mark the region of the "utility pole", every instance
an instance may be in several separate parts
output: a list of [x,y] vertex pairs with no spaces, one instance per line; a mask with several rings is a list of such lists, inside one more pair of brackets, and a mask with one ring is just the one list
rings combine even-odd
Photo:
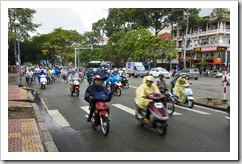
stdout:
[[187,40],[188,27],[189,21],[189,16],[187,12],[186,16],[187,14],[187,23],[185,37],[184,50],[184,68],[186,68],[186,54]]

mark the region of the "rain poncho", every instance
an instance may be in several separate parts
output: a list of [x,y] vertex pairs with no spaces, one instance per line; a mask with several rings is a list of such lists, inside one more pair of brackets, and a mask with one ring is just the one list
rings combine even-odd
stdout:
[[116,82],[120,82],[122,79],[119,75],[114,73],[114,74],[111,75],[107,80],[107,82],[111,83],[110,84],[110,86],[113,86]]
[[101,85],[96,85],[94,84],[90,86],[86,89],[85,94],[85,95],[84,99],[88,102],[90,102],[89,97],[91,96],[93,97],[92,101],[96,102],[99,101],[103,102],[107,102],[111,101],[112,94],[111,91],[110,91],[105,87]]
[[149,87],[147,86],[146,81],[146,76],[143,80],[143,84],[140,85],[136,90],[136,99],[139,107],[145,110],[147,110],[147,106],[149,103],[150,102],[154,101],[150,99],[143,98],[143,96],[147,96],[148,94],[155,93],[160,93],[159,89],[158,88],[155,84],[153,84]]
[[179,96],[179,100],[180,102],[184,102],[185,96],[184,91],[180,86],[188,84],[189,83],[185,80],[186,79],[181,77],[177,79],[174,90],[174,93]]

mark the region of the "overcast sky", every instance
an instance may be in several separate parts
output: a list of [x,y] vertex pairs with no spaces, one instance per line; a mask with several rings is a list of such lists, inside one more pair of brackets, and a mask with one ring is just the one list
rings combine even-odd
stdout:
[[[70,30],[76,30],[80,33],[82,34],[86,31],[91,31],[92,29],[92,23],[96,22],[100,19],[105,18],[108,16],[108,8],[79,8],[81,9],[75,8],[33,8],[37,11],[35,12],[33,22],[36,23],[40,23],[43,25],[38,28],[38,32],[41,34],[46,34],[52,32],[54,28],[62,27],[63,29]],[[212,8],[208,8],[206,9],[202,9],[201,15],[204,16],[209,14],[212,10]]]

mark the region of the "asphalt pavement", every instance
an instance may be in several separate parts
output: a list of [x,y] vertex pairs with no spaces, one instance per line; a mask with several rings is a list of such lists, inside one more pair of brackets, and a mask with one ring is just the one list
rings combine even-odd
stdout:
[[[58,106],[55,102],[49,99],[45,99],[45,101],[40,97],[40,103],[37,104],[33,103],[33,98],[29,93],[31,92],[27,89],[20,88],[16,85],[18,85],[17,78],[11,78],[9,81],[9,105],[14,106],[13,102],[17,99],[21,99],[24,100],[16,105],[21,108],[21,104],[25,102],[22,106],[31,105],[34,109],[36,115],[35,119],[22,120],[17,119],[9,120],[9,151],[13,151],[20,152],[22,151],[29,152],[37,151],[42,152],[44,151],[49,152],[55,152],[59,150],[65,150],[67,146],[71,146],[73,151],[86,151],[85,146],[82,145],[82,142],[85,143],[85,140],[79,140],[79,134],[86,135],[86,131],[75,131],[71,128],[66,127],[62,127],[54,125],[53,121],[47,113],[49,112],[49,108],[53,109]],[[69,106],[70,110],[65,111],[61,111],[62,115],[66,115],[68,120],[72,120],[71,123],[80,121],[75,118],[68,118],[72,112]],[[59,98],[59,92],[67,89],[60,86],[60,89],[55,92],[50,92],[47,94],[52,94]],[[212,104],[203,103],[199,102],[198,104],[203,106],[220,109],[220,107],[217,107]],[[200,80],[193,82],[193,86],[200,87],[201,90]],[[57,138],[62,135],[62,139],[65,138],[65,142],[58,140],[53,141],[53,138]],[[76,101],[75,99],[71,99],[60,96],[61,99],[71,101]],[[213,88],[212,92],[217,91],[221,94],[220,87],[216,88]],[[67,137],[65,137],[66,133],[72,135],[72,141]],[[199,97],[196,97],[195,102],[201,98],[203,98],[207,96],[203,96]],[[126,151],[132,151],[132,148],[127,147]],[[31,103],[26,103],[26,98],[29,99]],[[48,107],[46,104],[53,104],[53,106]],[[94,152],[96,147],[92,147],[89,151],[93,149]],[[81,92],[80,97],[85,96]],[[208,95],[206,92],[200,95]],[[65,107],[67,108],[72,102],[71,102]],[[52,134],[48,131],[52,129]],[[213,94],[209,96],[214,98]],[[134,102],[130,101],[130,105]],[[65,133],[62,132],[64,128]],[[171,79],[166,80],[169,82]],[[58,128],[52,128],[56,126]],[[73,129],[79,129],[77,127]],[[24,128],[25,130],[20,131]],[[82,105],[87,105],[86,103]],[[96,138],[97,137],[95,133]]]

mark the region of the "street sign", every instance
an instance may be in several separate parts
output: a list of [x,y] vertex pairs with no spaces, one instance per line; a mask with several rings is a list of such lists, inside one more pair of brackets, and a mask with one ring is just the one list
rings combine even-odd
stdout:
[[218,45],[217,50],[222,51],[226,51],[227,49],[227,47],[221,47],[219,46]]

